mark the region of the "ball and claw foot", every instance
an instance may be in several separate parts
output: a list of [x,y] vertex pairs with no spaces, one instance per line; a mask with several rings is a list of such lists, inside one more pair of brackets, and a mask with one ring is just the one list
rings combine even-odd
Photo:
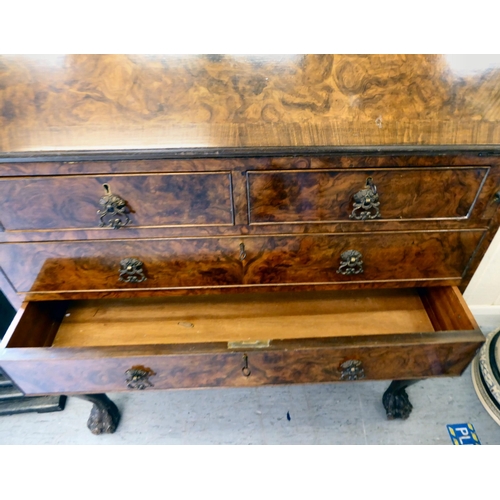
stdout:
[[96,435],[103,434],[110,434],[115,432],[118,426],[120,419],[120,414],[116,405],[104,394],[93,394],[91,395],[79,395],[78,397],[94,404],[93,405],[87,424],[88,427],[91,432]]
[[406,387],[415,383],[419,380],[412,380],[410,381],[393,381],[382,397],[382,401],[387,414],[387,419],[392,420],[398,418],[405,420],[410,416],[413,407],[405,390]]
[[406,419],[408,418],[413,408],[410,402],[406,392],[403,388],[402,390],[396,393],[385,393],[383,397],[383,404],[386,410],[388,420],[392,420],[397,418]]

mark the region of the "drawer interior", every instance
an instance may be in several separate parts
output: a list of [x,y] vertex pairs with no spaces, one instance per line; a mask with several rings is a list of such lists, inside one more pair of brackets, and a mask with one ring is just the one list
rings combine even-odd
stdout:
[[241,294],[141,299],[28,302],[18,324],[4,343],[6,347],[51,347],[63,348],[109,346],[210,343],[215,342],[253,342],[258,341],[420,333],[445,331],[477,330],[478,327],[457,287],[433,287],[422,289],[392,289],[262,294]]

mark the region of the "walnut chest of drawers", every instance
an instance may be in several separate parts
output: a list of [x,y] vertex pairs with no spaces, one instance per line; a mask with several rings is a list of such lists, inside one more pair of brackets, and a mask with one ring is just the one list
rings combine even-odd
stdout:
[[382,400],[390,418],[407,418],[412,408],[404,388],[420,378],[461,375],[485,340],[461,295],[498,229],[500,193],[499,67],[459,74],[445,55],[327,55],[273,56],[142,56],[108,55],[0,56],[0,287],[18,312],[0,348],[0,367],[26,395],[69,394],[94,402],[89,425],[94,433],[115,431],[120,414],[104,392],[200,387],[243,387],[251,385],[379,380],[392,381]]
[[500,170],[496,159],[477,155],[416,155],[403,154],[270,156],[223,158],[159,159],[141,158],[101,161],[3,163],[0,181],[1,226],[0,262],[3,287],[13,301],[24,300],[5,340],[0,365],[25,394],[88,394],[130,390],[252,385],[368,379],[408,380],[462,373],[484,340],[461,294],[495,231]]

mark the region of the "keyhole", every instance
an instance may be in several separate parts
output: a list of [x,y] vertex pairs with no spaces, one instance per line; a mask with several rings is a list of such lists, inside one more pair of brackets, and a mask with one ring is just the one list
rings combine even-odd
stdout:
[[107,196],[108,195],[111,193],[109,185],[106,183],[102,185],[104,186],[103,187],[106,192]]
[[[366,187],[370,188],[375,195],[377,193],[377,189],[375,185],[372,177],[368,177],[366,180]],[[369,201],[368,199],[367,201]]]
[[240,260],[242,261],[246,258],[246,254],[245,247],[244,243],[240,243]]
[[246,377],[250,376],[251,372],[251,371],[248,366],[248,357],[245,353],[243,356],[243,361],[244,367],[243,365],[242,372],[245,377]]

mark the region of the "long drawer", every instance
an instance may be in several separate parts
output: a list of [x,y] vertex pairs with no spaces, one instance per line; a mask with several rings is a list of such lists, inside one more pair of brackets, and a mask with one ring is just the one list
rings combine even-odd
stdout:
[[288,383],[325,382],[370,379],[408,379],[461,374],[485,340],[456,287],[436,287],[424,289],[253,294],[152,299],[28,302],[23,305],[5,337],[0,349],[0,366],[26,394],[77,393],[198,387],[230,387]]
[[259,237],[132,240],[0,244],[0,266],[18,293],[99,291],[106,290],[154,290],[188,288],[250,287],[273,285],[317,285],[328,284],[402,282],[449,280],[456,284],[460,281],[468,263],[483,235],[484,230],[466,230],[462,231],[431,231]]

